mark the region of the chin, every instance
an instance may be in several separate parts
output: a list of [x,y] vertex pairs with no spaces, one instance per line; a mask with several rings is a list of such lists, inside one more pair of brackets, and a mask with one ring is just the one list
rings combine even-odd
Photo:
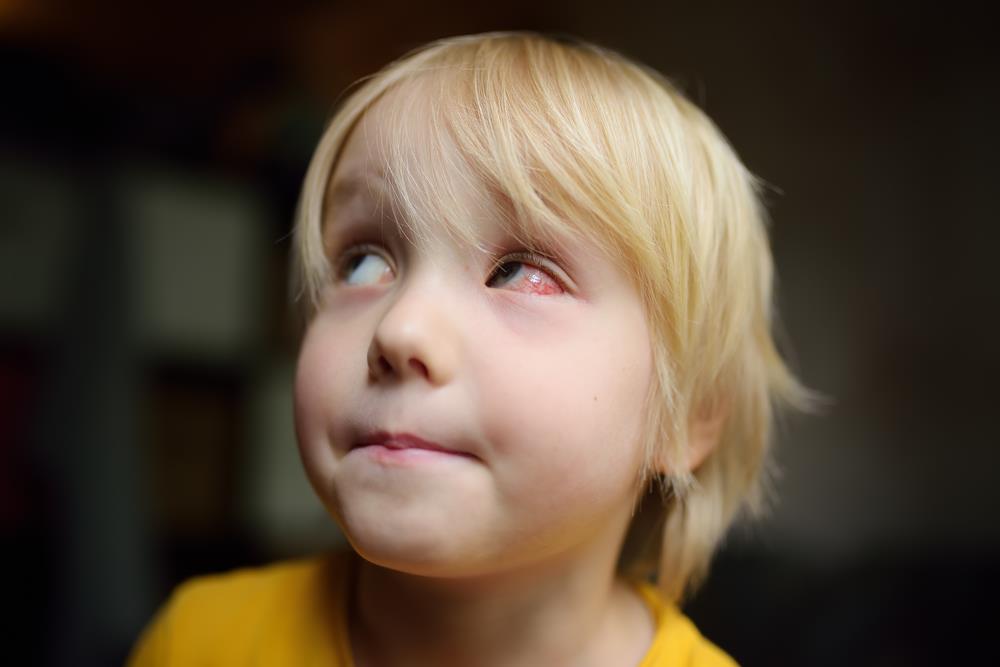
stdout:
[[444,531],[428,527],[409,526],[403,529],[384,522],[376,525],[345,520],[340,525],[348,541],[357,553],[368,562],[381,567],[403,573],[427,577],[444,577],[467,576],[480,570],[468,550],[457,548],[458,534],[454,529]]

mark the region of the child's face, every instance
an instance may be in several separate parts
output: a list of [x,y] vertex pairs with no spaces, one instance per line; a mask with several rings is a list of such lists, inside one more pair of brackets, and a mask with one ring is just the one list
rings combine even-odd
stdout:
[[[643,408],[652,373],[648,330],[638,295],[614,263],[583,241],[566,241],[552,260],[527,258],[497,222],[485,190],[460,184],[458,194],[482,214],[473,223],[479,246],[495,252],[473,249],[446,235],[414,245],[405,239],[378,198],[386,165],[378,147],[388,106],[399,102],[390,94],[365,114],[344,148],[328,189],[324,237],[334,275],[302,342],[296,381],[296,425],[301,452],[310,481],[360,553],[371,561],[402,571],[432,576],[469,576],[617,548],[628,522],[642,458]],[[429,442],[446,451],[405,447]]]

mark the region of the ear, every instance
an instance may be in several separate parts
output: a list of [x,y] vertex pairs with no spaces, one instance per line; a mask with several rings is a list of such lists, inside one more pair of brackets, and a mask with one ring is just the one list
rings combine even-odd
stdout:
[[729,403],[726,399],[717,401],[708,401],[693,412],[688,428],[688,462],[689,472],[695,471],[717,447],[720,441],[729,413]]

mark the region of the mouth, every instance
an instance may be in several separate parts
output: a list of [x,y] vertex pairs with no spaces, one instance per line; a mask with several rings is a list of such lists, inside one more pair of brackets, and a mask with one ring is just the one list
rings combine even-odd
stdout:
[[435,442],[429,441],[409,433],[393,433],[385,431],[377,431],[363,437],[352,449],[375,448],[388,452],[431,452],[446,455],[470,458],[477,458],[471,453],[450,448]]

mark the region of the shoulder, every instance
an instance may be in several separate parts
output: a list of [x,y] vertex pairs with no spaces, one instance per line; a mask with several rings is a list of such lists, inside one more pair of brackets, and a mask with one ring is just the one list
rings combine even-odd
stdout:
[[329,579],[331,584],[337,583],[330,573],[331,566],[341,565],[345,558],[339,554],[331,557],[320,557],[282,562],[261,567],[241,569],[226,573],[198,577],[182,584],[172,596],[177,606],[195,609],[225,608],[247,610],[246,602],[254,609],[275,601],[286,601],[306,591],[309,586],[321,579]]
[[636,588],[647,604],[653,616],[656,627],[653,643],[640,667],[738,667],[737,663],[726,653],[702,635],[691,620],[686,616],[671,602],[665,599],[654,586],[640,582]]
[[199,664],[270,664],[302,662],[309,656],[325,656],[324,662],[335,665],[343,663],[330,656],[346,649],[346,637],[338,631],[344,628],[343,614],[349,557],[345,554],[294,561],[192,579],[178,587],[148,627],[134,649],[129,664],[135,666]]

